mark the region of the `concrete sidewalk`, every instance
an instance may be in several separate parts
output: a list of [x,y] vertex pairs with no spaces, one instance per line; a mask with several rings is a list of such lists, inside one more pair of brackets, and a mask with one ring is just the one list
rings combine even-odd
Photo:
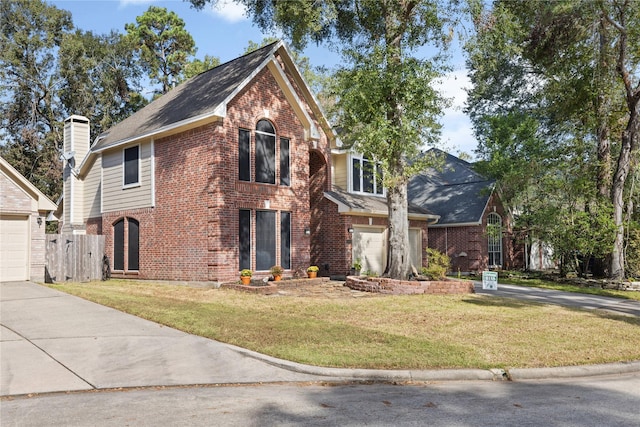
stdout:
[[489,370],[474,369],[452,370],[383,370],[322,368],[285,361],[179,331],[39,285],[27,282],[0,283],[0,396],[99,389],[207,384],[232,384],[323,381],[330,382],[374,380],[379,381],[425,381],[530,379],[619,374],[640,371],[640,362],[565,368],[511,370],[507,373],[499,369]]

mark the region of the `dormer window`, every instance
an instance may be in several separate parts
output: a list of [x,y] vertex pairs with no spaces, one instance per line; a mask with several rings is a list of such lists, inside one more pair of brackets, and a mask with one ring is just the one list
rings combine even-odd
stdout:
[[380,195],[384,195],[383,178],[383,172],[380,164],[369,159],[363,156],[352,156],[351,157],[351,190],[355,193],[363,193]]

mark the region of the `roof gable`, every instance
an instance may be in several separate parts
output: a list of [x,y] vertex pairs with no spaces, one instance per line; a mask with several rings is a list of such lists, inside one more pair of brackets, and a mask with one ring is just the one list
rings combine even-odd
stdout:
[[493,192],[495,182],[484,177],[473,170],[471,164],[450,154],[442,153],[444,157],[444,165],[442,169],[432,168],[412,178],[408,186],[408,193],[410,202],[427,209],[440,216],[439,225],[480,224],[485,210]]
[[58,206],[53,202],[28,180],[7,162],[4,158],[0,157],[0,172],[7,176],[9,180],[10,180],[33,199],[37,202],[38,210],[41,211],[54,211]]
[[[193,127],[226,117],[226,105],[260,72],[266,67],[272,73],[303,124],[308,138],[318,138],[319,134],[313,121],[302,106],[299,98],[274,55],[279,54],[288,63],[293,64],[292,71],[299,87],[303,88],[303,96],[307,97],[310,92],[300,73],[291,60],[289,52],[283,42],[278,41],[195,76],[153,101],[143,108],[98,136],[91,150],[93,154],[112,147],[141,139],[179,131],[186,127]],[[315,104],[316,100],[312,96],[307,100],[314,112],[322,111]],[[321,122],[329,128],[327,120],[321,115]]]

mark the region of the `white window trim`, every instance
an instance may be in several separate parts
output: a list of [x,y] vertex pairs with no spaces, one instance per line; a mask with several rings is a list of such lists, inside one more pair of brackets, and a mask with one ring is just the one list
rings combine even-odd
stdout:
[[[496,224],[500,226],[500,237],[496,238],[488,235],[487,248],[487,253],[499,253],[500,257],[499,264],[493,264],[489,267],[500,267],[503,265],[504,249],[503,245],[502,232],[503,222],[502,218],[497,212],[492,212],[487,215],[487,226]],[[490,250],[492,249],[492,243],[499,248],[499,252]],[[498,222],[494,223],[490,222],[490,218],[497,218]],[[492,239],[497,239],[493,242]]]
[[[348,157],[347,163],[348,173],[348,185],[349,193],[362,195],[382,197],[386,197],[386,187],[383,186],[382,193],[375,192],[377,189],[377,181],[375,178],[377,170],[379,166],[379,162],[373,159],[365,158],[365,156],[361,154],[356,154],[350,153]],[[353,191],[353,183],[355,178],[353,175],[353,160],[355,159],[360,160],[362,166],[363,161],[366,160],[369,162],[373,163],[375,167],[374,171],[374,192],[372,193],[362,191],[363,185],[363,175],[361,170],[359,179],[360,181],[360,191]]]
[[[140,144],[135,145],[123,148],[122,153],[122,189],[136,188],[141,186],[141,164],[142,152]],[[129,184],[125,184],[126,167],[125,156],[125,151],[129,149],[135,148],[136,146],[138,149],[138,173],[137,182]]]

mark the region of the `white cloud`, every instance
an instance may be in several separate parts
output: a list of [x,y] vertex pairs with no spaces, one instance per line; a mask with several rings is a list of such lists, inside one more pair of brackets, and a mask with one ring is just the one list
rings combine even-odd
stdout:
[[219,0],[216,4],[211,6],[207,11],[217,17],[221,18],[226,21],[233,23],[248,19],[246,18],[246,9],[244,5],[237,3],[233,0]]
[[152,3],[155,0],[120,0],[118,8],[121,9],[126,7],[130,5],[143,5]]

